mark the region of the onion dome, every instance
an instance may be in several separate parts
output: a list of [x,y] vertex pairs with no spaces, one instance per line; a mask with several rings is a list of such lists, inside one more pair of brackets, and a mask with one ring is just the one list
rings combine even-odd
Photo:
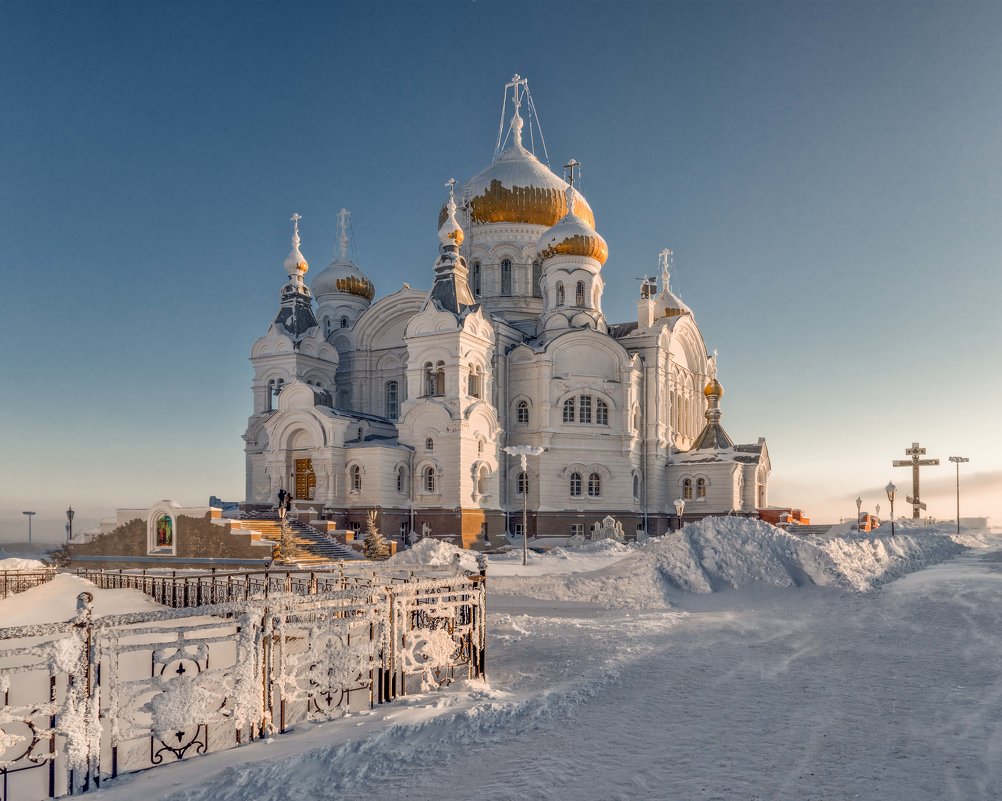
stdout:
[[292,249],[289,255],[283,263],[284,268],[292,281],[301,284],[303,277],[308,270],[308,264],[300,249],[301,240],[299,235],[298,222],[302,217],[297,213],[294,213],[291,218],[294,224],[294,230],[292,240]]
[[375,286],[351,260],[348,255],[348,245],[347,222],[350,213],[344,208],[339,212],[339,253],[331,264],[318,274],[313,283],[314,294],[321,300],[324,296],[339,294],[350,294],[371,301],[375,293]]
[[571,185],[565,188],[565,202],[568,213],[540,237],[537,247],[540,258],[544,260],[557,255],[566,255],[593,258],[598,261],[601,266],[608,258],[608,248],[606,242],[594,229],[592,224],[577,214],[581,197]]
[[[569,212],[564,193],[569,185],[535,157],[521,142],[522,120],[516,109],[512,122],[513,136],[512,144],[502,152],[494,163],[467,182],[462,189],[461,197],[473,223],[521,223],[551,227]],[[593,212],[585,199],[578,193],[576,203],[578,216],[591,226],[595,224]],[[439,219],[439,226],[445,221],[448,211],[443,207]]]
[[455,215],[457,208],[455,201],[454,192],[455,179],[451,179],[448,183],[450,190],[450,195],[446,207],[447,216],[445,220],[441,222],[439,230],[439,236],[440,242],[443,247],[454,247],[458,249],[462,244],[464,240],[464,233],[457,221]]
[[714,376],[709,382],[704,389],[704,395],[709,398],[713,396],[720,397],[724,394],[723,387]]

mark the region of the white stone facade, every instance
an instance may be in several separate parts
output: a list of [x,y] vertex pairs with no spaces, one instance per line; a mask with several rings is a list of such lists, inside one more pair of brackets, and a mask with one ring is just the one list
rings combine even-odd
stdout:
[[[594,521],[612,514],[631,538],[637,530],[662,534],[675,518],[675,499],[685,498],[685,517],[729,513],[752,514],[766,503],[770,464],[765,442],[735,447],[720,428],[715,357],[709,354],[690,310],[667,287],[667,261],[660,286],[645,282],[635,322],[612,324],[602,314],[603,271],[634,276],[636,266],[605,265],[605,242],[595,233],[587,201],[522,147],[517,109],[512,145],[441,213],[440,254],[431,291],[403,288],[372,303],[372,285],[346,257],[344,215],[341,221],[341,255],[315,279],[316,303],[290,272],[278,319],[252,349],[254,410],[245,433],[248,504],[272,504],[280,487],[294,492],[300,506],[348,522],[362,520],[367,509],[380,509],[384,534],[428,527],[472,546],[520,528],[524,501],[530,515],[530,535],[564,537],[587,532]],[[502,449],[508,445],[534,445],[546,450],[528,461],[527,478]],[[301,264],[297,237],[287,268]]]

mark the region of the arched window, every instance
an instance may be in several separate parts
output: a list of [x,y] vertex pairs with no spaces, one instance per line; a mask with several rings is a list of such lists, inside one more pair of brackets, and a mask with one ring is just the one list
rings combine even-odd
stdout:
[[575,299],[575,305],[582,308],[585,304],[585,287],[584,282],[580,281],[576,284]]
[[524,497],[528,492],[528,477],[526,472],[523,471],[518,474],[517,481],[517,489],[516,494],[520,497]]
[[640,499],[640,477],[638,473],[634,473],[633,478],[633,495],[634,499]]
[[556,307],[563,307],[565,304],[565,293],[564,286],[562,282],[558,282],[556,289]]
[[481,263],[478,261],[474,261],[471,270],[472,292],[476,295],[481,295]]
[[427,437],[425,441],[425,451],[434,451],[434,441],[432,437]]
[[362,478],[360,466],[356,465],[351,468],[351,482],[352,490],[356,492],[360,491],[362,488]]
[[484,439],[478,437],[477,442],[477,448],[478,456],[482,456],[484,452]]
[[431,466],[424,467],[423,476],[423,484],[426,493],[434,493],[436,490],[436,477],[434,468]]
[[435,395],[445,395],[445,369],[443,361],[439,361],[436,365],[435,372]]
[[468,383],[468,393],[471,397],[478,398],[482,397],[482,374],[479,365],[473,365],[469,366]]
[[357,438],[359,441],[363,440],[364,436],[364,428],[363,426],[359,426],[357,430]]
[[692,481],[689,477],[683,480],[683,500],[691,500],[693,496],[693,488]]
[[582,478],[581,474],[575,472],[570,475],[570,495],[573,497],[580,497],[582,494]]
[[533,261],[531,270],[532,282],[532,296],[537,298],[542,297],[541,278],[541,271],[542,267],[541,263],[538,259]]
[[697,498],[706,498],[706,480],[703,478],[698,478],[696,484],[696,492]]
[[565,400],[563,407],[563,423],[573,423],[575,419],[575,399],[572,397]]
[[396,420],[399,415],[399,397],[398,382],[394,380],[386,382],[384,395],[385,397],[385,413],[387,418],[391,420]]
[[430,396],[435,395],[436,381],[434,368],[431,362],[426,362],[424,366],[424,373],[425,395]]
[[529,410],[528,401],[522,400],[518,402],[516,409],[516,423],[521,424],[529,424]]
[[592,396],[588,395],[580,395],[579,418],[579,423],[592,423]]
[[488,470],[484,465],[479,469],[477,484],[477,491],[479,495],[486,495],[488,488],[488,476],[489,478]]
[[402,465],[398,467],[396,475],[396,489],[398,493],[404,493],[406,488],[406,468]]
[[329,317],[324,317],[324,325],[325,333],[329,333],[332,329],[331,321]]
[[608,425],[608,405],[601,399],[596,400],[596,423],[599,425]]
[[340,326],[343,330],[349,326],[349,318],[346,316],[342,316],[340,320]]
[[512,293],[512,263],[510,259],[503,259],[500,265],[501,281],[500,294],[504,296],[510,296]]
[[591,497],[599,497],[601,493],[601,476],[597,473],[590,473],[588,481],[588,495]]

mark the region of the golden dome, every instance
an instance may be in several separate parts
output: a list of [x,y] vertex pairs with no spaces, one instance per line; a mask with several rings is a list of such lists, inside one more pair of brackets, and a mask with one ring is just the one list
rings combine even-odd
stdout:
[[566,255],[591,258],[597,260],[601,266],[608,258],[608,248],[606,242],[594,229],[593,225],[581,217],[578,212],[582,198],[576,190],[569,186],[565,190],[565,205],[569,210],[567,214],[541,236],[537,245],[538,254],[542,260],[559,255]]
[[707,397],[714,396],[721,397],[724,393],[722,385],[718,382],[716,378],[712,378],[706,386],[704,390],[704,395]]
[[608,258],[608,248],[604,239],[582,219],[573,214],[567,216],[547,231],[539,240],[538,249],[539,255],[542,260],[559,255],[566,255],[593,258],[603,265]]
[[[517,137],[515,142],[502,153],[496,162],[467,182],[460,195],[473,223],[523,223],[551,227],[569,212],[564,194],[568,185],[521,145]],[[577,215],[591,226],[595,224],[594,215],[586,200],[578,192],[575,205]],[[448,216],[444,205],[439,216],[440,227]]]

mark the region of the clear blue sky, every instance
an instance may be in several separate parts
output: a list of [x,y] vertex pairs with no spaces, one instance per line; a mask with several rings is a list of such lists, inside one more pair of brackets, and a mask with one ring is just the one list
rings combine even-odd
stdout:
[[[144,506],[164,496],[198,505],[211,493],[239,500],[243,492],[242,432],[251,406],[249,348],[275,315],[292,211],[302,213],[303,251],[317,272],[334,252],[337,209],[351,208],[359,261],[383,295],[403,283],[429,286],[444,180],[479,172],[492,155],[503,82],[515,71],[529,78],[554,165],[573,156],[584,163],[582,186],[610,248],[604,308],[612,321],[635,317],[636,276],[656,269],[656,252],[668,245],[676,251],[675,286],[693,308],[710,347],[719,348],[726,428],[739,441],[767,436],[774,461],[771,501],[800,505],[825,521],[852,513],[857,492],[871,508],[889,477],[906,485],[909,472],[889,465],[916,438],[944,461],[954,452],[971,457],[969,511],[1002,516],[1002,438],[993,415],[1002,386],[998,300],[1002,286],[1002,4],[713,3],[48,3],[7,1],[0,13],[0,259],[5,288],[0,295],[0,541],[24,537],[23,509],[37,509],[36,535],[58,538],[67,504],[79,510],[78,525],[90,525],[119,506]],[[930,472],[930,512],[952,515],[952,465]]]

